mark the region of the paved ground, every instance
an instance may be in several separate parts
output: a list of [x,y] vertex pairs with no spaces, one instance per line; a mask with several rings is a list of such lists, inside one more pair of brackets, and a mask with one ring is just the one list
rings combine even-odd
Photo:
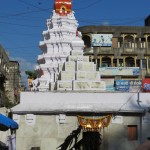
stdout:
[[135,150],[150,150],[150,140],[147,140],[147,141],[137,147]]

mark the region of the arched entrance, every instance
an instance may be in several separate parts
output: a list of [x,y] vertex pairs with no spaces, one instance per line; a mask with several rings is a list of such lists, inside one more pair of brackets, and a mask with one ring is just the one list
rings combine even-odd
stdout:
[[111,58],[107,57],[103,57],[102,59],[102,63],[101,67],[111,67]]
[[134,43],[134,39],[131,35],[127,35],[126,37],[125,35],[124,44],[124,48],[133,48],[134,46],[133,47]]
[[135,62],[133,57],[126,57],[125,62],[126,65],[124,66],[129,67],[135,67]]
[[91,46],[91,40],[89,36],[85,35],[86,36],[82,36],[84,37],[82,38],[84,42],[85,48],[90,48]]

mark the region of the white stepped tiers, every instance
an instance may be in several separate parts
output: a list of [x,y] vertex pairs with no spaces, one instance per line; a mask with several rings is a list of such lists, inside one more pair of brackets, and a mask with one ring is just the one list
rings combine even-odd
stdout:
[[38,56],[38,60],[37,58],[38,64],[36,70],[38,73],[38,77],[37,79],[33,81],[33,86],[32,90],[45,91],[49,91],[49,86],[51,82],[55,82],[57,77],[56,76],[58,73],[58,64],[62,64],[66,62],[66,58],[70,55],[71,51],[75,50],[79,51],[83,51],[84,43],[81,38],[81,33],[77,31],[78,24],[73,11],[69,14],[66,16],[60,16],[59,14],[55,13],[55,10],[53,10],[53,14],[51,18],[47,20],[47,30],[43,32],[43,41],[39,41],[39,46],[42,52],[42,54]]
[[58,78],[56,82],[51,82],[50,86],[50,90],[52,91],[56,90],[57,91],[104,91],[106,90],[106,86],[104,81],[101,81],[100,75],[99,71],[96,71],[96,66],[93,62],[89,62],[89,57],[87,56],[83,56],[82,52],[80,55],[79,51],[72,51],[72,54],[69,56],[68,57],[67,61],[62,65],[63,64],[59,64],[59,74]]

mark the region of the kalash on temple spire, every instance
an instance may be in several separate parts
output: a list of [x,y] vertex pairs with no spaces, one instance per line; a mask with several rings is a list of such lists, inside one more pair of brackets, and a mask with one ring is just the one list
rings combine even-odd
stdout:
[[43,36],[44,40],[39,42],[39,46],[43,54],[38,56],[38,64],[36,68],[37,74],[37,79],[33,81],[33,86],[32,90],[37,91],[87,91],[96,90],[100,91],[101,90],[105,90],[105,85],[104,81],[101,81],[99,71],[96,71],[96,66],[93,62],[89,62],[89,56],[83,56],[84,43],[81,37],[81,33],[77,30],[78,24],[77,20],[75,18],[74,13],[72,10],[72,0],[55,0],[54,8],[53,13],[51,18],[47,20],[47,30],[43,32]]

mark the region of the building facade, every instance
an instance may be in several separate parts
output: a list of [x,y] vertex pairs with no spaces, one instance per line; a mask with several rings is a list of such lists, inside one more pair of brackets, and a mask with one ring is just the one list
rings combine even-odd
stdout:
[[9,80],[6,80],[5,87],[5,92],[7,96],[11,103],[15,105],[15,104],[19,103],[20,98],[19,95],[21,85],[21,81],[20,68],[18,61],[9,61],[9,73],[8,71]]
[[[54,150],[62,144],[69,135],[71,135],[72,131],[76,130],[80,124],[78,117],[79,115],[86,119],[90,118],[94,120],[102,118],[108,115],[112,116],[110,123],[107,127],[105,127],[98,131],[101,135],[102,140],[101,149],[106,150],[134,150],[139,144],[144,142],[149,136],[150,117],[148,105],[150,101],[149,97],[149,93],[110,93],[88,92],[74,92],[59,91],[55,92],[21,92],[21,103],[10,110],[13,112],[13,119],[19,124],[19,128],[17,131],[17,146],[16,144],[17,149],[27,150],[31,150],[35,148],[42,150]],[[82,139],[87,133],[92,134],[93,129],[90,125],[85,122],[85,125],[91,127],[91,132],[87,132],[83,129],[81,132],[78,140]]]
[[9,68],[8,63],[9,65],[9,59],[8,55],[2,46],[0,44],[0,105],[1,107],[4,106],[5,101],[4,103],[5,95],[5,84],[6,80],[9,80],[9,77],[7,73],[8,73]]
[[1,45],[0,48],[0,105],[1,107],[4,106],[8,107],[10,104],[13,105],[17,104],[19,101],[19,93],[21,82],[20,70],[19,63],[16,61],[12,61],[10,60],[8,55],[4,48]]
[[104,78],[106,77],[122,79],[140,79],[144,78],[149,77],[150,73],[150,28],[147,26],[139,27],[141,26],[87,26],[83,27],[78,28],[80,29],[78,30],[82,32],[82,38],[84,41],[85,47],[84,51],[85,53],[83,54],[90,56],[90,61],[94,61],[97,66],[98,71],[102,66],[103,68],[112,67],[112,72],[114,69],[113,67],[119,67],[119,69],[126,70],[130,67],[130,69],[139,68],[139,73],[135,74],[112,74],[114,73],[106,74],[105,73],[101,76]]

